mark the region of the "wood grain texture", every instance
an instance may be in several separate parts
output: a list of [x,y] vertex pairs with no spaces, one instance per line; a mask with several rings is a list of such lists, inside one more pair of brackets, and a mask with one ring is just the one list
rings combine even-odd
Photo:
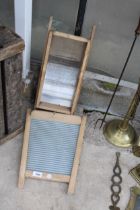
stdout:
[[[2,78],[0,80],[0,93],[1,97],[0,104],[0,138],[5,136],[3,135],[8,134],[9,134],[15,131],[22,126],[21,114],[22,110],[22,99],[21,95],[22,95],[21,91],[22,85],[22,52],[24,48],[24,41],[16,34],[12,31],[7,28],[8,27],[2,26],[0,24],[0,56],[1,68],[0,73]],[[4,131],[3,130],[3,126],[4,128],[5,126]],[[2,106],[2,102],[3,104],[3,109]]]
[[42,102],[40,102],[39,107],[39,108],[43,110],[47,110],[57,112],[59,113],[70,114],[70,108],[68,108],[66,107],[53,104]]
[[88,41],[84,55],[84,56],[81,67],[81,71],[80,71],[77,83],[77,86],[75,92],[75,96],[74,96],[72,105],[71,110],[71,114],[73,114],[76,108],[80,94],[82,83],[85,70],[86,70],[88,58],[90,49],[90,41]]
[[36,110],[32,111],[31,115],[31,119],[47,120],[53,121],[57,121],[66,123],[71,124],[79,124],[77,125],[81,124],[81,118],[80,116],[70,115],[62,114],[51,112],[43,111]]
[[3,102],[2,93],[2,89],[1,74],[1,64],[0,66],[0,138],[2,138],[3,137],[5,133],[4,122],[3,107]]
[[48,24],[48,30],[47,28],[48,32],[51,30],[53,22],[53,16],[50,16]]
[[83,56],[83,52],[85,49],[87,42],[80,42],[76,40],[65,38],[64,38],[60,36],[54,36],[53,34],[53,38],[51,46],[50,55],[51,56],[52,56],[63,59],[65,61],[71,61],[78,62],[80,66],[81,59],[82,61]]
[[5,74],[6,84],[6,101],[7,111],[8,131],[9,133],[12,132],[22,126],[22,115],[21,117],[22,111],[22,54],[19,54],[5,60],[4,63]]
[[84,54],[81,66],[79,75],[77,83],[77,87],[75,92],[75,96],[74,96],[71,110],[71,114],[73,114],[76,108],[76,104],[77,105],[80,94],[81,89],[82,85],[83,78],[85,71],[86,70],[88,61],[89,55],[91,48],[94,37],[95,36],[96,26],[93,26],[92,33],[91,31],[90,39],[87,43],[87,44]]
[[[55,31],[51,31],[51,24],[50,24],[46,48],[45,46],[45,51],[40,75],[35,108],[47,110],[57,111],[61,111],[62,113],[66,113],[66,108],[68,107],[70,111],[70,114],[73,114],[76,108],[80,93],[83,79],[84,73],[86,69],[89,55],[92,42],[94,37],[95,31],[95,25],[93,28],[89,40],[85,38],[72,35],[61,32]],[[54,66],[59,68],[58,64],[54,64],[52,71],[52,62],[49,63],[49,56],[50,56],[77,62],[80,63],[80,69],[78,68],[77,74],[74,74],[76,78],[76,83],[70,87],[69,82],[66,87],[65,83],[70,80],[68,76],[65,82],[66,71],[62,72],[62,67],[60,68],[61,70],[53,72],[53,77],[51,79],[47,78],[47,72],[49,76],[54,69]],[[68,68],[66,65],[63,70],[67,70]],[[44,107],[48,102],[49,106]],[[64,41],[68,45],[64,46]],[[61,73],[63,75],[62,78],[60,77]],[[76,59],[76,54],[79,56]],[[76,50],[73,49],[77,46]],[[75,68],[73,65],[73,71]],[[64,80],[61,80],[64,76]],[[52,109],[50,108],[52,103]],[[62,89],[62,91],[59,90]],[[48,69],[49,66],[49,71]],[[69,85],[69,90],[68,88]]]
[[21,133],[22,133],[24,129],[22,128],[24,127],[21,127],[19,128],[13,132],[7,135],[0,139],[0,145],[4,144],[5,143],[10,140],[11,140]]
[[[51,30],[53,21],[53,17],[51,16],[49,20],[47,32],[45,47],[44,49],[42,62],[41,69],[39,74],[39,78],[38,83],[36,96],[35,103],[35,108],[36,108],[38,107],[40,102],[40,98],[41,96],[40,97],[41,92],[40,87],[42,84],[41,85],[43,74],[43,68],[46,56],[46,52],[48,51],[46,51],[49,40],[49,33]],[[52,36],[51,34],[51,38],[52,40]]]
[[27,170],[26,169],[25,176],[28,178],[30,178],[42,180],[54,181],[59,182],[69,183],[70,177],[70,176],[63,175],[57,174],[48,173],[44,172],[41,173],[41,176],[35,176],[33,175],[33,171]]
[[53,35],[52,31],[49,31],[48,38],[47,36],[47,41],[46,45],[45,50],[43,61],[41,68],[41,70],[39,80],[38,88],[37,90],[37,94],[35,106],[37,108],[39,108],[40,101],[41,97],[42,91],[43,86],[46,72],[46,69],[49,57],[49,53],[51,45],[52,35]]
[[63,38],[70,39],[81,42],[88,42],[88,38],[87,40],[86,38],[73,35],[64,33],[63,32],[55,31],[53,33],[54,36],[58,36]]
[[90,42],[92,48],[92,44],[95,36],[96,29],[96,25],[93,25],[90,36],[89,40],[90,38]]
[[78,140],[77,145],[75,156],[73,164],[72,172],[71,174],[70,181],[68,189],[68,193],[72,193],[70,194],[74,193],[75,189],[76,179],[78,171],[78,169],[80,161],[80,157],[83,143],[83,139],[84,133],[86,122],[87,117],[85,116],[83,116],[81,124],[80,129]]
[[22,39],[16,34],[15,33],[4,26],[0,26],[0,61],[4,60],[17,54],[21,53],[24,49],[24,43],[23,39]]
[[29,138],[30,122],[31,122],[30,115],[31,111],[29,110],[27,111],[26,120],[25,130],[24,132],[23,145],[21,159],[20,169],[19,176],[18,186],[19,188],[23,188],[24,187],[25,177],[26,166],[27,158],[28,146]]
[[[49,36],[48,39],[48,43],[46,47],[46,53],[44,57],[44,59],[41,70],[41,76],[39,79],[39,84],[37,93],[36,108],[40,108],[47,110],[48,108],[47,106],[46,108],[42,106],[40,107],[40,102],[48,102],[52,101],[52,104],[58,106],[58,109],[61,105],[62,109],[60,110],[59,108],[59,111],[62,111],[62,113],[66,113],[65,111],[65,107],[63,109],[63,106],[67,106],[69,107],[70,105],[71,113],[72,114],[73,114],[76,108],[77,103],[79,96],[81,88],[84,72],[86,68],[90,49],[91,40],[89,41],[86,40],[86,45],[84,41],[84,49],[82,44],[82,49],[81,53],[83,55],[84,53],[84,56],[82,56],[82,62],[81,59],[81,55],[80,56],[80,60],[78,61],[82,63],[80,70],[78,69],[80,72],[77,74],[75,75],[79,75],[77,79],[76,77],[76,86],[74,86],[74,90],[72,90],[72,96],[70,101],[59,98],[58,99],[59,104],[56,104],[57,100],[54,99],[54,96],[52,99],[52,95],[50,96],[47,95],[48,93],[49,95],[51,90],[49,89],[49,92],[46,91],[46,97],[44,96],[42,98],[43,98],[46,100],[44,101],[41,100],[42,92],[44,95],[46,88],[49,88],[51,87],[51,83],[50,85],[44,84],[45,80],[47,83],[47,73],[50,73],[47,68],[48,68],[48,60],[49,54],[51,50],[54,46],[53,44],[55,32],[53,32],[53,38],[52,35],[52,33],[50,38]],[[67,38],[64,36],[68,34],[62,33],[58,34],[60,33],[56,33],[58,38],[59,36],[59,34],[61,38],[66,38],[68,40],[70,39],[75,42],[73,46],[74,46],[77,44],[79,44],[78,40],[80,39],[80,43],[81,42],[82,37],[78,37],[74,38],[76,36],[72,35],[69,38],[69,33],[67,37]],[[61,79],[60,76],[57,76],[58,81],[55,81],[55,84],[60,83],[59,79]],[[55,93],[54,90],[52,91],[53,95],[56,95],[57,91],[57,89]],[[70,52],[74,54],[75,50],[74,52],[71,48]],[[57,54],[59,53],[60,47],[58,47],[57,52],[58,50]],[[49,33],[49,35],[50,37],[51,30]],[[49,101],[46,101],[47,98],[48,98]],[[63,69],[59,72],[61,73],[63,72],[61,72]],[[73,69],[75,70],[74,66]],[[52,111],[56,111],[56,108],[55,110]],[[54,65],[58,66],[55,64],[54,64]],[[54,79],[54,78],[55,77],[51,78]],[[68,68],[67,66],[66,69]],[[63,96],[64,98],[64,93]],[[72,109],[71,107],[72,105]]]

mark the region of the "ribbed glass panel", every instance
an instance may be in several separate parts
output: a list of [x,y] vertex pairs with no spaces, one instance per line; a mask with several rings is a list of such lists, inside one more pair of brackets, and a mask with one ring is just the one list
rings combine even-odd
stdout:
[[37,171],[41,172],[54,173],[59,174],[70,175],[71,173],[74,157],[77,144],[78,135],[79,133],[80,125],[68,124],[62,122],[50,121],[46,121],[42,120],[32,119],[31,122],[29,141],[28,153],[27,162],[27,170]]

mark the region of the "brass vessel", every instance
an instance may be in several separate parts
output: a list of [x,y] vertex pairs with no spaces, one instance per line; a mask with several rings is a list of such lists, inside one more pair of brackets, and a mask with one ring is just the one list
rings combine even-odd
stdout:
[[140,99],[140,81],[136,92],[132,100],[128,110],[123,120],[115,119],[107,123],[104,128],[104,135],[109,142],[114,145],[120,147],[129,147],[133,145],[137,140],[137,135],[135,129],[129,123],[129,121],[133,119],[135,115],[137,107],[139,103]]
[[130,170],[130,172],[129,172],[131,176],[135,179],[135,180],[140,186],[140,164],[137,165],[137,166]]
[[135,186],[136,187],[131,187],[130,190],[130,198],[127,206],[125,210],[138,210],[140,205],[140,188],[139,188]]

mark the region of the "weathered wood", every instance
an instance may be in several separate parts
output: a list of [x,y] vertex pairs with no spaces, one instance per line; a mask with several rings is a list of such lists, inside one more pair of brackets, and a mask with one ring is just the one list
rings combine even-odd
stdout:
[[43,63],[41,69],[41,73],[40,75],[38,88],[37,93],[36,105],[34,106],[37,108],[39,108],[40,100],[41,98],[43,85],[45,77],[46,72],[46,68],[48,61],[49,57],[49,53],[51,45],[52,35],[52,31],[50,31],[48,35],[47,43],[46,48],[45,54],[43,59]]
[[0,26],[0,61],[4,60],[17,54],[18,54],[23,51],[24,47],[24,41],[16,34],[15,33],[4,26]]
[[26,164],[27,158],[28,144],[29,138],[30,122],[31,122],[30,113],[32,111],[28,110],[27,112],[26,119],[26,124],[24,133],[23,146],[21,158],[21,162],[19,176],[18,186],[19,188],[23,188],[25,179]]
[[83,37],[79,37],[74,35],[64,33],[62,32],[56,31],[52,33],[54,34],[52,35],[58,36],[64,38],[70,39],[81,42],[88,42],[88,39],[87,39]]
[[68,193],[74,193],[75,189],[76,182],[77,172],[78,174],[78,169],[80,161],[81,152],[83,143],[84,130],[85,130],[86,123],[86,119],[87,119],[86,115],[84,116],[83,116],[80,128],[79,135],[77,143],[77,147],[76,149],[75,156],[73,164],[73,166],[70,179],[68,190]]
[[5,131],[4,126],[4,122],[3,109],[3,105],[2,90],[1,75],[1,64],[0,67],[0,138],[4,136]]
[[60,106],[53,104],[42,102],[40,102],[39,108],[45,110],[54,111],[55,112],[67,114],[70,114],[70,112],[69,108],[62,106]]
[[75,94],[75,98],[74,96],[73,101],[71,109],[71,114],[73,114],[76,108],[76,104],[77,105],[80,94],[81,89],[82,85],[83,79],[84,74],[87,67],[87,66],[89,55],[91,48],[92,44],[95,34],[96,30],[96,26],[94,25],[91,32],[90,38],[88,42],[85,50],[85,54],[84,54],[82,63],[80,71],[78,80],[76,89]]
[[80,116],[72,115],[61,114],[52,112],[42,111],[35,110],[33,111],[32,111],[31,115],[31,119],[45,120],[50,121],[48,120],[53,121],[57,121],[69,124],[73,124],[77,125],[75,124],[79,125],[81,122],[81,118]]
[[[85,70],[86,70],[88,58],[91,46],[94,36],[96,27],[94,26],[91,34],[90,39],[82,38],[84,37],[79,37],[61,32],[55,31],[54,32],[49,28],[47,39],[47,43],[42,65],[41,70],[38,87],[36,100],[35,107],[38,108],[48,110],[48,106],[45,107],[45,104],[49,104],[49,110],[55,111],[60,110],[62,113],[66,113],[66,108],[68,108],[70,114],[73,114],[76,108],[77,103],[79,98],[82,82]],[[65,60],[76,61],[81,68],[76,68],[72,65],[68,70],[68,66],[64,65],[62,69],[62,66],[51,63],[49,59],[50,55]],[[69,72],[76,78],[70,79]],[[54,105],[51,110],[51,104]],[[62,81],[65,80],[66,84]],[[71,81],[75,82],[71,84]],[[54,76],[51,76],[51,72],[52,74]],[[43,106],[41,105],[43,101]],[[62,108],[61,111],[60,107]]]
[[[45,46],[47,46],[44,48],[43,57],[43,63],[42,63],[40,72],[39,77],[37,90],[35,103],[35,107],[36,109],[38,105],[39,106],[40,91],[40,87],[42,82],[43,72],[43,68],[46,56],[47,48],[46,50],[48,43],[50,42],[48,41],[52,41],[49,39],[49,31],[51,30],[53,19],[52,15],[49,20],[47,33]],[[52,33],[51,35],[51,39],[52,39]],[[49,48],[48,50],[50,50],[50,45]],[[44,76],[45,78],[45,75]]]
[[55,174],[43,172],[42,173],[40,177],[39,176],[35,176],[33,175],[33,171],[27,170],[26,169],[25,176],[25,177],[30,178],[42,180],[46,180],[51,181],[61,182],[68,183],[70,179],[70,176],[58,174]]
[[0,143],[2,142],[1,138],[3,138],[7,139],[7,135],[10,134],[18,129],[22,126],[22,92],[21,94],[22,88],[22,52],[24,48],[24,41],[16,34],[12,31],[5,27],[0,25],[0,67],[1,65],[0,74]]
[[13,132],[5,136],[1,139],[0,140],[0,145],[1,145],[10,140],[14,138],[22,132],[23,132],[23,127],[21,127],[19,128]]
[[[78,62],[79,66],[83,58],[83,53],[84,53],[87,42],[82,42],[71,39],[61,37],[53,35],[53,39],[51,44],[50,55],[50,56],[65,60],[64,61],[64,65],[66,65],[67,61],[69,61]],[[49,61],[50,63],[50,58]],[[72,64],[71,66],[73,66]]]
[[7,116],[8,128],[8,132],[12,132],[18,128],[21,127],[22,123],[22,117],[21,119],[22,109],[22,92],[21,94],[22,88],[22,54],[19,54],[5,60],[4,62],[6,85],[6,93],[7,111]]
[[8,127],[7,112],[7,102],[6,98],[7,100],[6,95],[6,79],[5,74],[4,61],[1,61],[1,76],[2,80],[1,78],[2,93],[3,107],[4,124],[5,135],[9,134],[8,133]]

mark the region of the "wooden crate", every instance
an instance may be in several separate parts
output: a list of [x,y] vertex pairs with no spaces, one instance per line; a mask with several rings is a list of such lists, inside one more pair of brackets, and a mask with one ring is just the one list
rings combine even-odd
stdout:
[[14,132],[17,134],[17,132],[22,125],[21,115],[22,109],[22,99],[21,95],[22,81],[22,53],[24,49],[24,41],[16,34],[7,28],[3,26],[0,26],[0,92],[1,96],[0,103],[0,143],[2,143],[6,140],[3,138],[8,138],[7,134],[8,135]]

